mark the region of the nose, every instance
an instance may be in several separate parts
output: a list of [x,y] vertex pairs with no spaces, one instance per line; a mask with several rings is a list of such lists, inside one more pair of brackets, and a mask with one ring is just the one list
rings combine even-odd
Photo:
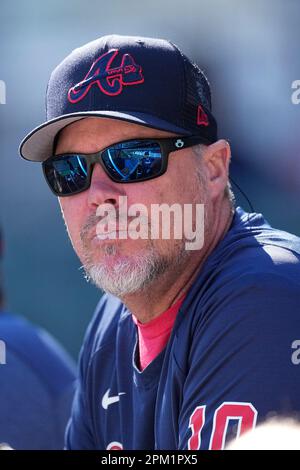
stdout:
[[106,203],[113,204],[116,210],[119,204],[118,197],[126,195],[124,185],[116,183],[110,179],[103,169],[99,163],[96,163],[92,169],[91,184],[88,190],[88,205],[94,209],[100,205]]

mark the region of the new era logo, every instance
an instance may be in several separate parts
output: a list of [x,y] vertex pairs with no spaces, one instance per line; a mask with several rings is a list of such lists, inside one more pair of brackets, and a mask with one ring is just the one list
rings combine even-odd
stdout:
[[208,126],[209,124],[209,120],[207,115],[204,111],[201,105],[198,105],[197,116],[197,125],[201,125]]

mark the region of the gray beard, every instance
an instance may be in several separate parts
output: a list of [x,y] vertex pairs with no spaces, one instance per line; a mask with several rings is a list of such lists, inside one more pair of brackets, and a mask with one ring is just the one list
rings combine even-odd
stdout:
[[165,273],[170,270],[176,270],[187,255],[183,244],[174,256],[162,255],[156,251],[152,244],[145,253],[140,253],[122,260],[118,261],[112,266],[108,266],[105,261],[105,257],[114,256],[116,253],[116,247],[112,246],[105,247],[105,256],[103,261],[94,265],[87,252],[83,263],[86,279],[92,282],[99,288],[115,296],[120,298],[133,293],[144,290]]

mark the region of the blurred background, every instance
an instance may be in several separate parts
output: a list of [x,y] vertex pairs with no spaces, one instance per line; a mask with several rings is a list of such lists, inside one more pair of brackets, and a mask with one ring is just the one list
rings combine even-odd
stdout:
[[[40,165],[21,160],[18,155],[18,146],[22,137],[45,119],[45,90],[51,70],[73,49],[100,36],[113,33],[160,37],[172,40],[205,71],[211,83],[213,95],[213,107],[219,126],[219,135],[230,140],[233,156],[230,173],[246,193],[257,212],[263,212],[268,221],[275,226],[300,235],[300,124],[300,106],[292,103],[292,82],[300,78],[300,41],[299,26],[300,0],[126,0],[90,0],[84,3],[78,0],[24,1],[1,0],[0,19],[0,79],[6,83],[6,104],[0,104],[0,221],[5,237],[5,255],[3,266],[8,310],[21,314],[50,331],[76,359],[86,327],[101,293],[85,281],[78,261],[69,242],[59,211],[57,200],[50,192],[43,178]],[[239,204],[249,211],[248,204],[233,186]]]

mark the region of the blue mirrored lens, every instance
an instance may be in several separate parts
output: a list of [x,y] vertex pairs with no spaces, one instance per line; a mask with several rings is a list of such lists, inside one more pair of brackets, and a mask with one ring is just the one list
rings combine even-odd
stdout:
[[54,191],[58,194],[71,194],[84,188],[87,181],[87,167],[85,158],[79,155],[67,155],[53,159],[44,163],[44,168],[47,179]]
[[162,157],[160,147],[158,143],[150,141],[145,142],[137,141],[130,141],[113,145],[102,154],[102,160],[109,174],[117,181],[133,181],[148,178],[152,178],[160,173],[162,166]]

